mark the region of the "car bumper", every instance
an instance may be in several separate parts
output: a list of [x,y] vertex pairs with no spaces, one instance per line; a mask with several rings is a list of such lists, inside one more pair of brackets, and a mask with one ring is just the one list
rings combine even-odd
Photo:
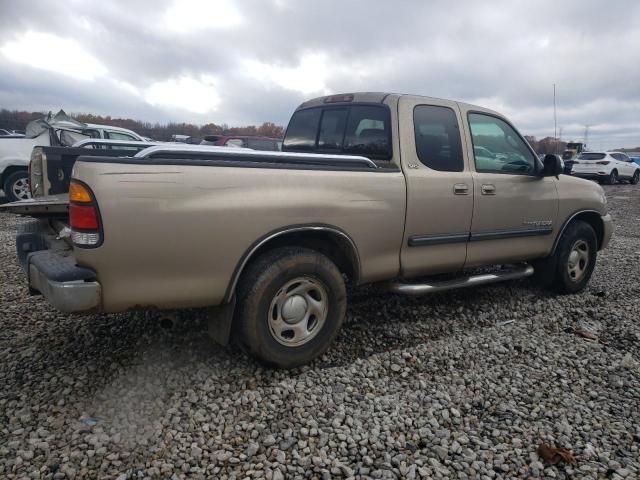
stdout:
[[63,240],[53,240],[37,227],[19,232],[16,237],[16,245],[20,262],[27,275],[29,287],[33,293],[40,292],[50,304],[60,311],[69,313],[93,311],[100,310],[102,294],[100,285],[93,270],[83,267],[77,266],[69,248]]
[[571,174],[573,176],[586,179],[596,180],[603,179],[608,177],[608,173],[588,172],[580,172],[572,171]]
[[602,240],[599,246],[599,250],[606,249],[610,241],[613,231],[613,226],[612,219],[609,213],[601,217],[603,224],[603,231]]

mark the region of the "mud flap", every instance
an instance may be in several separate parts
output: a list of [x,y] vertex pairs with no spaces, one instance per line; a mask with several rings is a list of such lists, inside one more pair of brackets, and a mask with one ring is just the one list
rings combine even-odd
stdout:
[[222,346],[228,345],[231,333],[232,324],[236,301],[235,295],[231,298],[230,302],[216,307],[209,308],[207,312],[208,334],[215,342]]

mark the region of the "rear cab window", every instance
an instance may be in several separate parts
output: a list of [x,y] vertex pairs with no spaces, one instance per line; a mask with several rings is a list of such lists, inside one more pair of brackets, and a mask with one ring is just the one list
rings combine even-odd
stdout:
[[355,104],[349,105],[314,107],[296,111],[292,117],[285,135],[282,150],[288,152],[308,152],[338,154],[363,156],[375,160],[390,160],[392,156],[391,135],[391,124],[389,108],[385,105],[379,104]]

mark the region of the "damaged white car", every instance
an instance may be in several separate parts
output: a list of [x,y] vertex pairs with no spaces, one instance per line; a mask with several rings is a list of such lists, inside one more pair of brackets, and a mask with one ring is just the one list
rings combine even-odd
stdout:
[[130,130],[124,128],[84,123],[76,120],[67,115],[64,111],[60,110],[56,115],[49,113],[46,117],[32,121],[27,126],[24,137],[0,137],[0,188],[9,202],[31,198],[28,180],[28,168],[32,151],[35,146],[71,146],[80,141],[91,138],[132,141],[146,141],[143,137]]

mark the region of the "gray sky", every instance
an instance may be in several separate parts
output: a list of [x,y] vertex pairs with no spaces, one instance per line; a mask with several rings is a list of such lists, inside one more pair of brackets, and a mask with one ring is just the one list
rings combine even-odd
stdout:
[[292,110],[305,99],[329,93],[356,91],[390,91],[456,99],[495,109],[508,115],[523,133],[542,137],[553,134],[552,84],[557,83],[558,119],[565,140],[582,140],[586,124],[590,125],[589,144],[593,149],[640,145],[640,3],[636,0],[475,1],[273,0],[162,0],[94,1],[0,0],[0,108],[42,110],[63,108],[69,112],[85,112],[163,122],[171,120],[198,123],[254,124],[269,121],[286,125]]

